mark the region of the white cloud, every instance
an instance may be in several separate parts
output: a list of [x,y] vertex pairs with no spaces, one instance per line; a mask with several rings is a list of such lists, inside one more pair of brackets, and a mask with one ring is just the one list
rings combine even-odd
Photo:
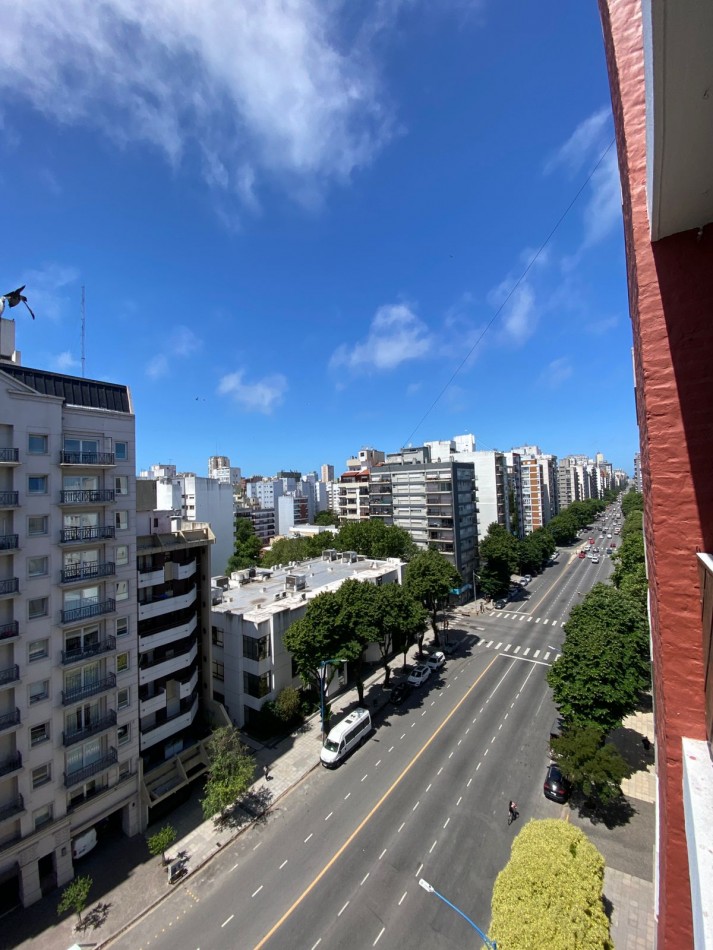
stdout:
[[585,207],[583,217],[585,230],[583,246],[588,248],[606,238],[622,221],[622,204],[619,171],[616,151],[613,147],[593,174],[590,184],[589,198]]
[[50,358],[50,362],[53,369],[57,372],[68,374],[77,369],[81,366],[81,361],[73,357],[70,351],[65,351]]
[[156,380],[165,377],[169,371],[169,363],[167,357],[163,354],[159,354],[151,359],[146,366],[146,375],[151,379]]
[[218,394],[231,396],[237,404],[246,410],[270,414],[275,408],[281,404],[288,387],[287,379],[282,374],[276,374],[265,377],[252,383],[244,382],[244,370],[240,370],[223,376],[219,383]]
[[599,156],[612,136],[611,125],[611,111],[609,107],[604,107],[581,122],[566,142],[557,149],[546,162],[544,168],[544,173],[548,174],[558,168],[564,167],[570,177],[578,173],[589,159]]
[[176,360],[186,359],[200,350],[203,342],[188,327],[181,325],[175,325],[167,339],[162,340],[163,351],[150,359],[146,366],[146,375],[151,379],[155,380],[168,376],[172,368],[172,363]]
[[350,48],[340,32],[341,4],[326,4],[318,0],[127,0],[34,0],[27,2],[0,0],[4,52],[0,62],[0,87],[5,99],[26,100],[50,120],[70,125],[96,126],[121,147],[140,142],[157,148],[175,168],[190,155],[200,160],[205,180],[214,188],[231,191],[253,208],[257,176],[273,175],[298,190],[308,178],[315,188],[326,181],[347,179],[353,170],[368,163],[391,134],[390,120],[382,102],[376,71],[358,36]]
[[616,316],[609,316],[611,317],[598,318],[583,327],[590,334],[598,336],[603,335],[618,326],[619,322],[619,318]]
[[[23,274],[22,281],[26,286],[24,293],[28,298],[29,305],[35,313],[38,320],[46,318],[57,322],[71,306],[71,302],[65,291],[71,284],[77,283],[80,273],[74,268],[54,263],[50,263],[38,270],[27,271]],[[74,306],[77,316],[79,313],[81,299],[78,290]]]
[[344,368],[355,372],[375,370],[382,371],[394,369],[404,362],[425,357],[431,349],[433,340],[426,325],[406,303],[380,306],[374,317],[366,340],[351,347],[343,344],[335,350],[330,360],[330,368],[335,371]]
[[533,335],[537,326],[538,316],[535,306],[535,294],[533,289],[527,282],[523,281],[514,292],[504,307],[502,321],[506,337],[512,342],[519,345],[523,343]]
[[562,385],[573,373],[573,369],[568,358],[563,357],[551,361],[539,377],[539,382],[549,388],[554,389]]

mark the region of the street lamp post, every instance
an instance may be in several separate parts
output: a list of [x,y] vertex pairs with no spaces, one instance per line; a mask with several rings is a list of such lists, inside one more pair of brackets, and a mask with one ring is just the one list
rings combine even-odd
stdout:
[[347,662],[342,658],[325,659],[320,662],[320,706],[321,724],[322,740],[324,743],[325,733],[325,672],[328,665],[333,664],[337,664]]
[[470,926],[476,931],[483,941],[488,950],[497,950],[496,942],[489,939],[477,925],[462,911],[448,900],[441,894],[429,883],[425,879],[421,878],[418,883],[424,890],[435,895],[443,902],[465,919]]

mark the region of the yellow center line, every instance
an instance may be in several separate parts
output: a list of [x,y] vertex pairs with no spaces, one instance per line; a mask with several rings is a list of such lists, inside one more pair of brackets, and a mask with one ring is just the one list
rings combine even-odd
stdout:
[[579,559],[575,556],[574,558],[570,557],[570,561],[565,568],[562,575],[554,578],[552,582],[542,594],[537,601],[532,603],[528,602],[526,603],[527,610],[523,611],[516,611],[516,613],[521,613],[528,614],[533,613],[544,599],[558,582],[559,581],[564,579],[564,575],[571,569],[573,564]]
[[339,858],[373,816],[392,793],[461,706],[499,657],[495,656],[468,690],[462,698],[407,765],[396,779],[348,838],[300,895],[255,947],[254,950],[260,950],[290,916],[309,894]]

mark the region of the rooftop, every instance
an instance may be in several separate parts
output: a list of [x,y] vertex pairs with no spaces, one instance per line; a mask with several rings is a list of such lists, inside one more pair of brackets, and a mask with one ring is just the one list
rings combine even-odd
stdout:
[[0,371],[9,375],[41,394],[60,397],[69,405],[126,413],[132,413],[130,394],[127,386],[72,376],[25,367],[10,361],[3,360],[0,364]]

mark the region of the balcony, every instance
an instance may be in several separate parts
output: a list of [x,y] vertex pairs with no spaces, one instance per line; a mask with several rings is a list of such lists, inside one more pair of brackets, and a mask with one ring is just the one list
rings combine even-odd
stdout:
[[179,690],[179,698],[182,700],[186,699],[193,695],[196,689],[198,681],[198,670],[196,669],[190,679],[184,682],[181,682]]
[[19,636],[19,622],[15,620],[1,624],[0,625],[0,641],[13,639]]
[[[164,658],[153,664],[146,665],[141,668],[139,672],[139,684],[142,685],[168,676],[186,668],[192,664],[197,655],[197,644],[194,643],[189,650],[184,653]],[[142,662],[146,662],[142,656]]]
[[113,502],[115,499],[115,492],[111,489],[102,489],[98,490],[69,490],[60,492],[60,505],[85,504],[100,504]]
[[68,651],[62,651],[62,664],[67,665],[93,658],[106,653],[116,650],[116,640],[114,636],[110,636],[103,640],[98,642],[84,647],[78,650]]
[[89,684],[69,690],[62,690],[62,703],[66,706],[79,702],[105,691],[115,688],[116,684],[116,675],[112,673],[101,679]]
[[19,592],[19,578],[8,578],[0,581],[0,596],[5,595],[11,595]]
[[0,670],[0,687],[16,682],[20,679],[19,674],[19,666],[16,664],[7,668]]
[[194,633],[197,627],[197,617],[194,615],[188,622],[178,625],[150,634],[145,635],[139,630],[139,648],[141,652],[147,652],[150,650],[169,645],[170,643],[184,639]]
[[60,465],[95,466],[99,466],[106,467],[115,465],[115,457],[114,453],[97,452],[76,452],[60,451]]
[[192,605],[195,601],[197,596],[195,587],[187,593],[177,596],[172,596],[168,594],[164,597],[155,599],[147,603],[139,604],[138,613],[138,617],[139,621],[145,620],[181,610]]
[[143,589],[149,587],[157,586],[166,583],[166,577],[164,567],[160,567],[162,568],[146,572],[139,571],[138,576],[138,588]]
[[25,810],[23,796],[18,794],[11,801],[0,807],[0,822],[4,821],[24,812]]
[[102,577],[114,575],[116,570],[114,562],[86,562],[74,565],[61,571],[60,578],[62,583],[69,583]]
[[22,756],[20,752],[16,752],[14,755],[0,762],[0,776],[4,776],[9,774],[22,768]]
[[178,715],[151,728],[141,732],[141,750],[143,751],[190,726],[195,719],[198,712],[199,701],[197,696],[187,711],[181,711]]
[[64,783],[67,788],[84,782],[88,779],[117,763],[118,757],[116,749],[112,747],[108,752],[103,755],[96,761],[81,768],[68,773],[64,772]]
[[103,601],[89,604],[79,607],[61,611],[61,624],[67,624],[72,623],[115,612],[116,608],[115,600],[111,599]]
[[82,729],[71,732],[63,732],[63,745],[67,747],[82,741],[115,726],[117,719],[117,713],[112,710],[94,722]]
[[14,550],[18,548],[19,544],[19,535],[15,534],[4,534],[0,536],[0,551],[7,550]]
[[140,701],[140,708],[139,713],[141,718],[151,715],[166,707],[166,689],[160,689],[155,696],[145,700]]
[[9,464],[13,465],[19,463],[19,451],[17,448],[3,447],[0,450],[0,464]]
[[21,721],[19,709],[15,709],[14,711],[0,715],[0,730],[10,729],[16,726],[20,725]]
[[84,526],[80,527],[75,527],[65,528],[60,531],[60,543],[80,543],[94,540],[111,539],[115,538],[115,528],[112,526]]
[[16,491],[0,491],[0,508],[9,508],[18,506],[19,502],[19,493]]

